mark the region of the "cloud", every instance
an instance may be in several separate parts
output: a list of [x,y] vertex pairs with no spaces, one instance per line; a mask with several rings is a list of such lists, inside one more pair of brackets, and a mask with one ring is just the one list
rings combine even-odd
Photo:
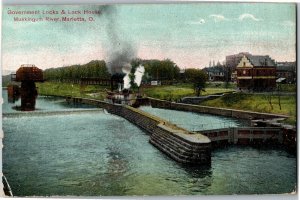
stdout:
[[205,23],[205,19],[200,18],[198,21],[194,21],[188,22],[188,24],[199,25],[201,25]]
[[245,14],[240,15],[238,19],[241,21],[248,19],[255,21],[261,21],[261,19],[257,18],[253,15],[248,13],[243,13]]
[[229,21],[229,19],[224,17],[223,15],[212,14],[208,16],[214,20],[214,22],[226,21]]
[[288,20],[281,22],[281,25],[287,27],[294,27],[296,25],[295,22]]

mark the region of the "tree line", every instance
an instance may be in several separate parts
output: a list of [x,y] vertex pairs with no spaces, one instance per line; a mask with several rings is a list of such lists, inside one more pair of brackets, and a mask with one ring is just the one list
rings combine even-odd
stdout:
[[133,67],[137,66],[140,64],[144,66],[145,68],[145,73],[143,79],[144,81],[157,80],[174,80],[179,78],[180,74],[180,69],[174,62],[169,59],[159,60],[153,59],[151,60],[135,59],[131,63]]
[[56,68],[51,68],[44,70],[44,79],[48,81],[78,81],[83,77],[87,77],[91,78],[91,77],[95,78],[95,77],[99,78],[106,79],[110,77],[110,75],[106,67],[106,65],[105,61],[93,60],[86,64],[82,65],[75,65]]
[[[145,73],[142,81],[148,83],[153,80],[163,81],[178,82],[183,82],[192,83],[194,86],[196,92],[198,95],[205,86],[205,82],[207,81],[207,77],[206,73],[199,69],[194,69],[192,68],[186,69],[184,73],[180,73],[180,69],[172,60],[168,59],[161,60],[151,59],[153,60],[134,59],[131,63],[133,69],[142,64],[145,68]],[[86,64],[82,65],[75,65],[56,68],[51,68],[44,70],[44,79],[47,81],[78,82],[79,82],[81,78],[91,78],[110,79],[111,76],[108,71],[104,60],[93,60]]]
[[[105,61],[101,60],[94,60],[84,65],[75,65],[56,68],[51,68],[44,70],[44,79],[48,81],[74,81],[79,80],[83,77],[88,78],[95,78],[108,79],[112,76],[108,72]],[[131,63],[134,68],[140,64],[145,67],[145,74],[143,79],[144,81],[157,80],[170,80],[177,79],[179,76],[180,69],[175,63],[168,59],[162,60],[150,60],[134,59]]]

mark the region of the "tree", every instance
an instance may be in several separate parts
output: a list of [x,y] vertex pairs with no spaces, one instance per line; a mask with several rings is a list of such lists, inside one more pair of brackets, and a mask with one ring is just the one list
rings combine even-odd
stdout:
[[200,96],[201,91],[204,91],[205,85],[206,87],[206,82],[208,79],[207,74],[203,71],[199,69],[190,68],[185,70],[185,76],[188,82],[192,83],[196,94],[196,96]]
[[97,60],[93,60],[86,64],[82,65],[75,65],[48,69],[44,70],[44,78],[47,80],[51,81],[55,80],[66,81],[79,81],[81,77],[95,78],[99,78],[106,79],[110,77],[110,75],[106,67],[105,61],[101,60],[101,61]]
[[179,77],[179,73],[180,69],[179,68],[174,62],[169,59],[162,60],[158,60],[152,59],[154,60],[149,60],[135,59],[132,63],[132,65],[139,63],[145,67],[145,74],[147,74],[148,79],[151,80],[173,80]]

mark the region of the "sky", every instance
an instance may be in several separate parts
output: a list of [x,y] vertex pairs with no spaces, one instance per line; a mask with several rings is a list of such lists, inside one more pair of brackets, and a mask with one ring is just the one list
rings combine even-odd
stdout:
[[[226,56],[243,52],[249,52],[256,55],[269,55],[277,61],[296,61],[296,17],[295,4],[272,3],[179,3],[177,4],[132,4],[114,5],[108,14],[101,6],[90,5],[66,6],[4,6],[2,21],[2,70],[7,71],[13,71],[19,68],[21,64],[34,64],[42,69],[78,64],[84,64],[92,60],[109,60],[111,52],[118,51],[119,46],[124,52],[128,49],[133,49],[132,56],[144,59],[171,59],[181,68],[203,68],[208,65],[211,60],[223,62]],[[87,22],[50,22],[45,20],[36,22],[28,21],[23,22],[14,21],[14,17],[43,18],[47,17],[58,18],[65,17],[84,17]],[[101,10],[101,14],[92,14],[88,15],[78,14],[61,14],[61,10],[68,11]],[[39,14],[9,14],[10,11],[41,11]],[[59,14],[41,14],[44,11],[59,11]],[[88,17],[92,17],[95,21],[88,21]]]

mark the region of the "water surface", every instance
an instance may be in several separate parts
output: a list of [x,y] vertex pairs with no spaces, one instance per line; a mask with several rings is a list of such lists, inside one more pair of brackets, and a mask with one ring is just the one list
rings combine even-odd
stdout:
[[[3,157],[3,171],[9,182],[15,196],[50,196],[57,195],[61,196],[70,195],[92,196],[113,195],[121,196],[126,195],[178,195],[227,194],[270,194],[287,193],[295,190],[296,180],[296,157],[280,150],[265,150],[248,147],[232,147],[217,150],[212,153],[212,161],[211,166],[186,167],[172,160],[150,144],[148,135],[125,119],[100,111],[98,112],[72,113],[67,115],[62,114],[55,116],[51,115],[31,116],[25,115],[19,112],[19,117],[7,117],[3,119],[4,140]],[[54,101],[45,101],[45,108],[50,108]]]
[[140,109],[154,115],[158,116],[186,129],[192,131],[196,131],[216,129],[233,127],[246,126],[250,124],[246,120],[242,120],[234,118],[227,117],[214,115],[209,114],[188,112],[182,111],[172,110],[157,108],[153,108],[150,106],[141,106]]
[[[87,105],[83,104],[79,104],[67,103],[65,99],[60,97],[46,96],[41,96],[39,95],[37,99],[35,109],[36,107],[36,111],[52,111],[71,110],[81,108],[94,108],[94,106]],[[16,106],[20,107],[21,105],[21,101],[20,97],[17,101],[13,102],[8,102],[8,97],[7,90],[2,90],[2,95],[4,103],[3,102],[2,108],[2,112],[5,113],[14,113],[21,112],[15,109]]]

